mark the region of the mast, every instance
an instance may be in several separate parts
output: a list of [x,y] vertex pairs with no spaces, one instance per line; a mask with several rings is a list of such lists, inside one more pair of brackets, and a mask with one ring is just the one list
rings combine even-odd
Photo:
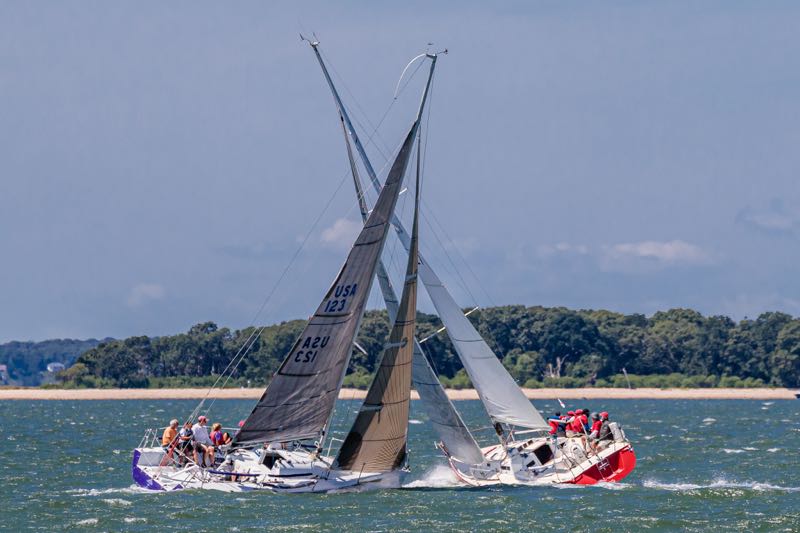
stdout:
[[[414,353],[412,379],[414,386],[423,402],[431,422],[450,453],[467,462],[476,464],[482,462],[483,456],[477,443],[450,400],[422,348],[418,340],[414,337]],[[308,41],[315,54],[335,101],[343,130],[348,157],[362,219],[366,220],[368,208],[351,145],[352,140],[373,183],[377,182],[377,176],[354,128],[348,114],[318,49],[319,41]],[[383,262],[379,261],[377,275],[382,294],[385,301],[390,324],[394,322],[398,312],[398,300]],[[425,91],[422,98],[423,106],[427,97],[434,72],[437,54],[425,54],[432,59]],[[422,138],[418,138],[418,164]],[[396,218],[393,213],[393,224]]]
[[234,439],[233,446],[238,447],[252,445],[264,442],[282,442],[322,437],[328,425],[352,351],[354,340],[363,316],[375,271],[388,234],[390,216],[395,208],[418,128],[418,121],[414,121],[394,162],[375,206],[358,236],[337,276],[314,314],[277,371],[257,404]]
[[[381,361],[359,412],[333,464],[336,469],[364,472],[387,472],[399,468],[407,459],[407,438],[412,366],[416,323],[418,252],[418,221],[420,190],[420,165],[418,156],[417,165],[413,228],[403,290],[398,313],[394,321]],[[418,137],[418,154],[420,145]]]
[[[492,422],[537,429],[548,429],[548,425],[533,405],[524,395],[517,384],[485,341],[474,328],[431,267],[420,254],[419,275],[428,292],[452,342]],[[374,188],[379,191],[381,186],[367,155],[346,113],[317,48],[319,43],[311,42],[313,47],[347,127],[349,135],[361,157]],[[399,219],[394,213],[391,221],[404,248],[408,251],[410,244],[410,237]],[[422,101],[427,98],[437,54],[425,54],[433,60]],[[359,192],[359,199],[364,196]]]

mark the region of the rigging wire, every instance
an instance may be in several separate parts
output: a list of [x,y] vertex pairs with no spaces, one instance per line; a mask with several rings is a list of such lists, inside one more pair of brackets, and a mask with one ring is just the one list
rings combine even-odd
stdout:
[[[468,270],[483,293],[489,303],[494,306],[496,305],[494,301],[474,271],[464,255],[461,252],[456,242],[448,233],[444,225],[439,220],[435,213],[435,210],[429,209],[425,210],[430,214],[432,219],[443,233],[447,241],[451,243],[453,249],[458,257]],[[477,301],[473,302],[477,305]]]
[[346,83],[324,51],[320,50],[320,54],[324,57],[326,63],[343,88],[351,97],[356,109],[361,113],[363,119],[370,127],[368,128],[363,125],[357,116],[352,117],[363,131],[372,131],[365,144],[364,147],[368,146],[374,137],[378,137],[376,141],[373,145],[378,151],[385,161],[388,157],[378,143],[379,140],[388,151],[388,144],[381,136],[378,131],[398,98],[393,98],[389,105],[376,126],[373,126],[368,116],[359,103],[355,96],[349,88]]
[[[334,199],[343,185],[347,177],[347,175],[341,179],[334,192],[330,197],[322,210],[318,215],[288,263],[265,298],[248,327],[253,327],[256,321],[282,282],[288,272],[303,249],[322,218],[332,204]],[[193,420],[195,416],[199,413],[210,394],[237,358],[238,356],[239,360],[224,380],[222,388],[227,384],[238,366],[254,345],[266,326],[262,326],[253,330],[237,353],[220,376],[216,379],[214,383],[191,415],[190,420]],[[214,399],[205,412],[209,412],[217,398]]]
[[[445,238],[439,237],[438,233],[434,232],[436,238],[455,274],[447,269],[452,279],[456,279],[460,286],[471,299],[473,306],[479,305],[478,300],[450,254],[444,243],[449,243],[461,263],[465,266],[480,290],[491,305],[496,305],[494,301],[467,260],[454,239],[450,236],[435,214],[435,210],[428,208],[425,201],[421,200],[421,214],[429,228],[433,229],[434,222]],[[387,150],[386,141],[379,135],[373,139],[398,97],[404,92],[424,63],[420,61],[402,86],[403,76],[408,68],[417,58],[415,58],[407,66],[397,84],[394,98],[367,140],[365,147],[373,141],[373,145],[386,161],[386,156],[378,143],[383,143]],[[431,120],[436,73],[434,73],[429,96],[430,103],[426,110],[426,128],[427,134],[423,144],[422,179],[424,179]],[[372,126],[371,122],[363,109],[328,57],[324,56],[326,61],[335,75],[352,99],[355,106],[363,116],[368,125]],[[355,119],[362,130],[368,131],[360,121]],[[435,254],[426,254],[427,258]]]
[[[262,303],[248,327],[253,327],[259,317],[302,251],[321,220],[328,210],[349,176],[349,171],[342,178],[334,191],[306,234],[290,260]],[[193,420],[200,412],[211,393],[217,386],[224,375],[224,379],[221,388],[225,387],[239,366],[258,340],[266,325],[253,330],[223,371],[191,414],[188,420]],[[377,127],[382,123],[394,103],[394,100],[388,107]],[[358,205],[358,197],[355,203],[350,207],[345,216],[349,215]],[[377,174],[382,174],[389,162],[388,157]],[[205,412],[208,414],[216,401],[214,397]],[[402,140],[394,152],[399,151]]]
[[[407,82],[400,90],[396,92],[390,104],[384,113],[376,126],[373,126],[368,115],[361,106],[358,100],[350,90],[346,83],[333,64],[323,50],[320,50],[320,54],[324,57],[326,63],[343,88],[351,97],[356,109],[363,115],[363,119],[370,127],[365,127],[357,117],[354,117],[357,124],[364,131],[372,131],[364,145],[365,149],[373,141],[373,137],[378,136],[374,141],[373,146],[380,154],[384,160],[388,160],[388,156],[384,152],[384,150],[388,152],[390,148],[388,144],[379,133],[379,129],[397,100],[414,78],[421,66],[425,62],[420,62],[418,66],[408,78]],[[382,143],[382,146],[378,143]]]

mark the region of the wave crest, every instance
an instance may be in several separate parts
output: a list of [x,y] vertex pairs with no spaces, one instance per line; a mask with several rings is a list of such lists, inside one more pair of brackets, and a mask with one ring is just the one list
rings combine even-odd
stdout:
[[645,480],[642,485],[647,488],[652,488],[671,491],[691,491],[721,489],[741,489],[759,491],[800,492],[800,487],[787,487],[766,483],[750,481],[746,482],[740,482],[730,481],[723,479],[717,479],[708,484],[682,483],[666,483],[653,480]]

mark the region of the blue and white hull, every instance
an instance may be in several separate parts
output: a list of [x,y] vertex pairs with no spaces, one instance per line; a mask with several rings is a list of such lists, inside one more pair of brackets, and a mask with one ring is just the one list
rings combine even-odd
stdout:
[[[187,489],[202,489],[229,492],[243,492],[257,490],[265,490],[277,493],[318,493],[386,488],[399,488],[401,483],[401,472],[378,473],[331,470],[332,458],[324,457],[316,458],[304,450],[272,450],[258,453],[248,450],[237,450],[227,455],[221,464],[213,468],[202,468],[192,463],[185,466],[166,465],[164,451],[161,447],[138,448],[133,451],[132,478],[136,484],[148,490],[164,492]],[[265,461],[264,453],[270,456],[271,461]]]

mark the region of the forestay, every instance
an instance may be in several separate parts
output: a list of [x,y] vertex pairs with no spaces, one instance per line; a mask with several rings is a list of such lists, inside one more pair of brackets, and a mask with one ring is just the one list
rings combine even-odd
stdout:
[[384,245],[391,216],[394,210],[402,183],[417,127],[416,121],[407,136],[394,162],[374,208],[357,239],[338,275],[306,327],[288,354],[234,440],[235,446],[264,442],[280,442],[320,437],[332,412],[351,355],[353,342],[363,315],[377,263]]

